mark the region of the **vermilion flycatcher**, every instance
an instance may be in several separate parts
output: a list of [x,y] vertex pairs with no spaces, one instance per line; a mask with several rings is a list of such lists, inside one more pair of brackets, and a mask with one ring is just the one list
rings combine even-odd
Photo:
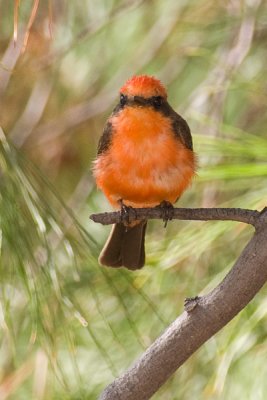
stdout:
[[[166,90],[160,81],[150,76],[143,75],[131,77],[120,90],[120,100],[107,122],[99,142],[97,157],[94,166],[94,174],[97,185],[104,193],[112,205],[117,209],[122,205],[136,207],[154,207],[164,202],[175,203],[190,183],[195,172],[195,157],[193,151],[192,138],[187,122],[171,108],[167,101],[167,94]],[[144,240],[147,221],[136,221],[133,225],[127,226],[123,223],[115,224],[99,258],[100,264],[112,267],[126,267],[132,270],[142,268],[145,262]]]

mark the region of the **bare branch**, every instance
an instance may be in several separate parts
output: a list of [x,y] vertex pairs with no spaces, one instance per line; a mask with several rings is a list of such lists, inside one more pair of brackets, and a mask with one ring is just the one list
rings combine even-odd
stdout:
[[[147,350],[132,366],[105,389],[100,398],[102,400],[148,400],[184,362],[205,342],[223,327],[250,302],[267,280],[267,219],[267,210],[258,214],[257,228],[253,237],[247,245],[231,270],[218,286],[205,296],[187,299],[185,310]],[[212,215],[207,212],[206,217]],[[189,303],[193,302],[192,308]]]
[[[213,220],[229,220],[242,222],[256,226],[258,218],[261,214],[259,211],[246,209],[234,208],[173,208],[173,219],[186,220],[200,220],[204,221]],[[152,208],[129,208],[129,217],[130,221],[137,219],[141,220],[146,219],[162,219],[164,216],[162,208],[158,207]],[[90,215],[90,219],[97,223],[100,223],[104,225],[112,224],[121,222],[121,214],[119,210],[115,212],[108,212]]]

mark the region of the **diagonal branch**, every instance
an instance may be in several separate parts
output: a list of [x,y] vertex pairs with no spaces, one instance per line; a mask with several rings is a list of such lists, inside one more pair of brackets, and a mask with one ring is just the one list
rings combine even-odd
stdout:
[[[173,211],[172,219],[187,220],[200,220],[204,221],[213,220],[229,220],[242,222],[256,226],[258,218],[261,214],[259,211],[246,209],[234,208],[174,208]],[[157,207],[153,208],[129,208],[129,220],[132,221],[136,219],[138,220],[151,219],[164,219],[164,209]],[[92,214],[89,218],[93,221],[105,225],[121,222],[122,219],[120,211],[108,212],[96,214]]]
[[[204,343],[223,327],[250,302],[267,280],[267,209],[255,215],[253,211],[241,210],[257,220],[256,232],[241,254],[232,269],[218,286],[205,296],[187,300],[185,310],[129,369],[108,386],[100,396],[100,400],[148,400],[187,359]],[[248,222],[250,218],[243,218],[243,222]],[[228,213],[233,220],[235,214]],[[212,216],[210,211],[206,216]]]

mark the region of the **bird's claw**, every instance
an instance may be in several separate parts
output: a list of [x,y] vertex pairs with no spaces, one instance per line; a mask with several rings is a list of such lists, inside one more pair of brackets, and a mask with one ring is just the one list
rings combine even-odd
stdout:
[[131,222],[137,219],[137,217],[135,209],[133,207],[125,205],[122,199],[118,201],[121,207],[120,212],[120,217],[121,223],[125,225],[126,227],[131,225]]
[[165,200],[161,202],[157,207],[161,209],[161,216],[163,220],[164,224],[165,229],[169,220],[170,221],[173,219],[174,209],[173,205],[168,201],[165,201]]

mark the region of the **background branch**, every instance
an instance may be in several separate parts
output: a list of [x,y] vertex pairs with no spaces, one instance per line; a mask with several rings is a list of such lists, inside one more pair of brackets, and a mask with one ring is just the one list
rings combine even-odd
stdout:
[[[218,286],[206,295],[193,301],[195,306],[189,311],[184,311],[129,369],[105,389],[100,398],[102,400],[145,400],[150,398],[183,363],[206,341],[223,327],[250,302],[267,280],[267,228],[266,221],[267,211],[259,214],[256,232],[241,254],[232,269]],[[186,309],[189,310],[188,303]]]
[[[257,220],[261,213],[255,210],[242,209],[238,208],[173,208],[173,219],[186,220],[229,220],[242,222],[256,226]],[[129,208],[129,221],[137,219],[161,219],[164,217],[163,210],[159,207],[155,207],[153,208],[136,208],[138,209]],[[106,225],[121,222],[121,214],[119,210],[115,212],[93,214],[89,217],[92,221]]]

